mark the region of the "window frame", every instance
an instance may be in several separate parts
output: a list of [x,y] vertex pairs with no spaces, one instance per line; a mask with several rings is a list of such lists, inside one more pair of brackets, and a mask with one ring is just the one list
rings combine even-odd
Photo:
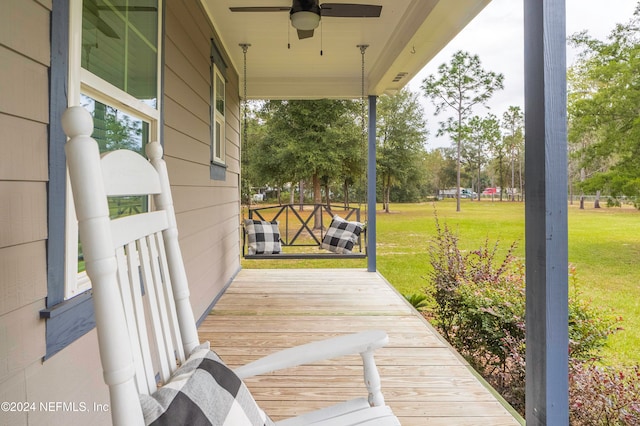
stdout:
[[[222,57],[216,45],[215,41],[211,38],[210,89],[210,164],[210,179],[223,181],[226,180],[226,171],[227,167],[226,154],[226,108],[227,66]],[[218,94],[222,94],[223,107],[223,111],[218,111],[217,106]],[[222,85],[221,91],[218,87],[218,78]],[[217,154],[219,149],[220,155]]]
[[162,98],[164,51],[163,37],[164,31],[164,0],[157,0],[158,14],[156,55],[156,108],[150,106],[103,80],[81,67],[82,43],[82,22],[83,0],[52,0],[52,17],[51,50],[58,53],[52,56],[51,65],[49,150],[50,188],[48,196],[49,213],[48,224],[50,231],[47,254],[47,279],[48,291],[45,309],[39,315],[47,320],[45,360],[52,356],[95,327],[92,299],[89,280],[84,273],[77,273],[78,246],[78,228],[68,176],[64,151],[66,137],[59,122],[61,114],[68,106],[79,105],[82,93],[98,101],[114,107],[138,119],[149,122],[149,141],[158,140],[162,132]]
[[[211,104],[210,108],[211,112],[211,162],[226,165],[226,138],[225,131],[226,119],[225,115],[226,101],[225,95],[226,87],[226,82],[224,77],[214,62],[212,63],[211,70]],[[219,111],[217,105],[218,99],[221,94],[223,105],[223,111]],[[222,91],[218,85],[219,80],[222,84]],[[220,154],[216,155],[218,151]],[[220,130],[218,133],[218,127]]]
[[[82,54],[82,36],[83,0],[70,0],[70,28],[69,71],[69,93],[68,106],[80,105],[81,95],[86,95],[106,105],[114,107],[136,118],[149,123],[150,141],[157,140],[160,132],[160,78],[157,78],[156,92],[157,102],[157,109],[148,105],[126,92],[83,68],[81,64]],[[67,176],[67,206],[65,261],[65,301],[92,289],[90,281],[84,272],[78,273],[77,268],[78,248],[74,241],[78,241],[78,229],[69,180]],[[156,73],[158,77],[161,75],[160,52],[162,44],[161,17],[162,9],[159,0],[158,9],[158,20]]]

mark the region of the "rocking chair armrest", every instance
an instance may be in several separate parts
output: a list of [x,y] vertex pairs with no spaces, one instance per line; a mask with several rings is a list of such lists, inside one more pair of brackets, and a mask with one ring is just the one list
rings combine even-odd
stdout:
[[388,343],[388,335],[382,330],[371,330],[357,333],[339,336],[290,348],[271,354],[234,370],[237,375],[242,379],[279,370],[303,365],[347,355],[361,354],[364,360],[365,354],[370,354],[375,350],[384,346]]

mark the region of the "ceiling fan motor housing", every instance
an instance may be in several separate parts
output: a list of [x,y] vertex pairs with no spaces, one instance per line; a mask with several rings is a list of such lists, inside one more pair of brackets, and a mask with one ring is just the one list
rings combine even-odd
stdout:
[[314,30],[319,25],[321,10],[317,1],[311,0],[297,0],[299,1],[294,1],[290,11],[290,17],[293,27],[299,30],[306,31]]

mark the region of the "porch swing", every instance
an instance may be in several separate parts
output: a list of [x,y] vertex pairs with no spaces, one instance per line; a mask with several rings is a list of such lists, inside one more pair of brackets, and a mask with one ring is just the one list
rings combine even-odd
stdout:
[[[243,235],[242,254],[244,259],[363,259],[367,257],[366,224],[361,221],[361,211],[362,199],[356,208],[339,205],[315,204],[289,204],[261,207],[247,207],[248,218],[242,220]],[[365,90],[364,86],[365,52],[368,45],[357,45],[361,53],[361,104],[362,146],[365,147]],[[243,50],[244,64],[244,124],[243,139],[247,141],[247,52],[250,44],[239,44]],[[300,251],[284,252],[285,247],[294,247]],[[318,248],[317,252],[306,250],[314,247]],[[284,233],[280,229],[280,225],[284,225]],[[310,225],[314,220],[314,227]],[[328,228],[324,227],[329,222]]]

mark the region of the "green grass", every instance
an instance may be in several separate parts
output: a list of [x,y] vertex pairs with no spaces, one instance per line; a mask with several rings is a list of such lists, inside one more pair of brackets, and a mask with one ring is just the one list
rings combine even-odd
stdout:
[[[622,330],[611,336],[604,354],[604,362],[613,365],[640,365],[640,295],[640,269],[637,265],[640,258],[640,212],[632,208],[592,209],[579,210],[576,206],[569,206],[569,261],[577,268],[578,290],[595,305],[623,318],[621,324]],[[424,277],[430,272],[429,257],[427,251],[429,240],[435,233],[434,211],[442,224],[446,224],[459,235],[461,249],[478,249],[487,237],[492,242],[499,240],[504,252],[514,240],[518,242],[517,255],[524,257],[524,205],[520,203],[463,200],[462,212],[455,212],[455,201],[446,200],[435,203],[393,204],[390,215],[378,211],[378,270],[403,294],[419,293],[428,284]],[[249,261],[243,260],[244,268],[292,268],[309,267],[329,268],[366,267],[366,260],[353,260]]]

